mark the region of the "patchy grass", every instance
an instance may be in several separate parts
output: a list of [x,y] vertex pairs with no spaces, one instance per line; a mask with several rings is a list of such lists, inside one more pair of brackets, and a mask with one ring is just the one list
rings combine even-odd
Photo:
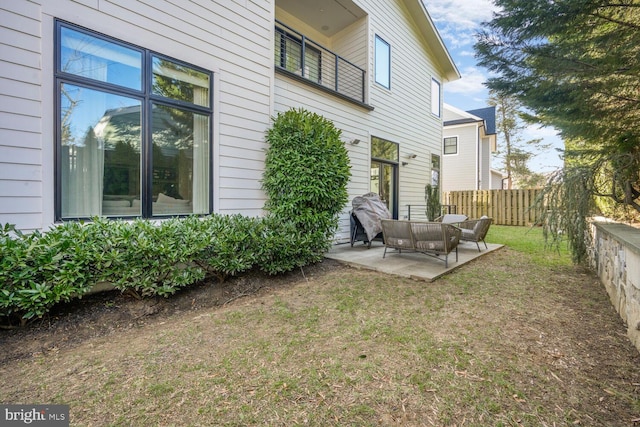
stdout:
[[639,354],[625,336],[625,329],[594,274],[571,265],[567,253],[544,253],[540,230],[509,227],[491,227],[488,241],[507,243],[507,248],[483,257],[430,284],[341,266],[326,260],[320,270],[309,269],[297,280],[275,288],[267,277],[260,293],[217,307],[203,307],[172,314],[155,314],[144,322],[68,346],[58,339],[58,345],[0,366],[0,400],[4,403],[55,403],[71,405],[72,425],[334,425],[613,426],[632,426],[640,416],[639,390],[640,386]]

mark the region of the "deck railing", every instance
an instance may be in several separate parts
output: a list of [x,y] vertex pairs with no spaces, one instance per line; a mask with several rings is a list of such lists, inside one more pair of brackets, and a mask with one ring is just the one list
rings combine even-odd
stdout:
[[275,51],[274,64],[277,69],[304,78],[314,85],[318,85],[335,93],[360,103],[365,103],[365,70],[361,68],[282,23],[275,20]]

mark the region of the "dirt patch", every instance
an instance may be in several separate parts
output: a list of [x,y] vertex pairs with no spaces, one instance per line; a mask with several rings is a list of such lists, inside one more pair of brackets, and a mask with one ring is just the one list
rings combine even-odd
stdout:
[[163,321],[181,313],[209,309],[226,305],[244,297],[268,293],[274,289],[286,287],[305,279],[341,267],[335,260],[326,260],[322,262],[278,276],[270,276],[258,271],[248,273],[239,277],[232,277],[221,283],[214,279],[206,281],[182,290],[168,298],[158,297],[141,299],[119,291],[111,291],[90,295],[83,298],[55,306],[47,315],[22,327],[0,330],[0,365],[14,360],[46,353],[76,346],[90,339],[108,335],[121,331]]

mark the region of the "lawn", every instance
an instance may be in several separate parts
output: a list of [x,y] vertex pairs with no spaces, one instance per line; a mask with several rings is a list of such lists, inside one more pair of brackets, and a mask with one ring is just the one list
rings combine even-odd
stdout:
[[[3,332],[1,346],[28,345],[33,351],[1,361],[0,402],[5,403],[54,403],[71,405],[71,425],[226,425],[233,426],[260,425],[547,426],[633,426],[640,420],[640,354],[626,338],[624,325],[612,307],[602,285],[590,271],[571,265],[567,252],[546,252],[540,229],[492,226],[487,240],[507,245],[431,283],[349,268],[329,260],[282,278],[250,276],[231,280],[225,287],[251,282],[252,290],[214,304],[204,296],[221,285],[209,284],[175,297],[188,303],[175,310],[147,310],[151,304],[121,297],[116,302],[94,299],[94,315],[81,315],[71,307],[30,330]],[[83,339],[74,339],[73,328],[55,327],[69,324],[71,318],[82,322]],[[120,313],[120,322],[110,322],[95,312]]]

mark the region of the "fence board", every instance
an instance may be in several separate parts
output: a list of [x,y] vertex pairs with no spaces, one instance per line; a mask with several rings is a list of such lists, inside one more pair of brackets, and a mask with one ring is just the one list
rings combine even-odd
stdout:
[[517,189],[515,190],[495,190],[461,191],[446,192],[443,196],[443,204],[455,205],[457,213],[464,214],[471,218],[477,218],[484,215],[494,218],[494,224],[505,225],[528,226],[537,222],[539,214],[537,210],[532,208],[541,191],[540,189]]

